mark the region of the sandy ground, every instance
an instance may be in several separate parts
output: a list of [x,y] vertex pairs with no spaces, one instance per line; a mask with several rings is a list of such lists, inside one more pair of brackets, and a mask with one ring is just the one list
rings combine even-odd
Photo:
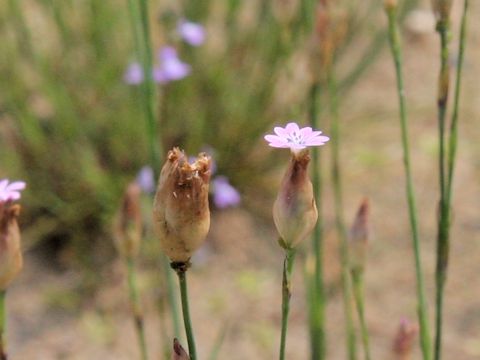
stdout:
[[[401,317],[415,318],[416,301],[413,260],[405,199],[401,148],[391,60],[386,52],[357,88],[342,103],[342,154],[345,194],[346,219],[350,222],[361,199],[366,195],[371,201],[373,230],[366,278],[366,315],[375,359],[390,359],[392,339]],[[281,266],[282,254],[275,243],[275,233],[271,225],[262,223],[242,208],[215,214],[208,244],[195,260],[190,279],[191,305],[200,358],[206,359],[219,333],[227,331],[219,359],[234,360],[276,358],[279,338]],[[123,267],[118,262],[101,274],[104,285],[93,298],[83,301],[81,307],[61,294],[74,287],[79,277],[71,272],[59,272],[48,265],[48,259],[27,255],[25,270],[8,295],[10,352],[12,360],[97,359],[138,359],[136,339],[124,290]],[[450,273],[446,290],[444,341],[445,359],[480,360],[480,287],[479,266],[480,260],[479,209],[480,189],[479,100],[480,50],[474,46],[480,42],[480,27],[476,23],[470,34],[463,92],[457,174],[455,181],[454,220],[452,237]],[[422,249],[432,326],[433,318],[435,212],[437,197],[435,86],[437,73],[437,37],[432,33],[420,39],[412,39],[405,50],[414,173],[421,224]],[[342,301],[338,288],[337,240],[334,235],[331,197],[327,194],[325,201],[327,232],[326,271],[330,290],[327,311],[328,359],[345,359]],[[300,261],[295,270],[287,359],[308,359],[308,339],[302,265]],[[156,309],[152,288],[153,276],[140,268],[148,342],[153,360],[161,358],[162,336],[162,321]],[[472,24],[480,12],[480,4],[472,2]],[[412,359],[421,358],[417,345]]]

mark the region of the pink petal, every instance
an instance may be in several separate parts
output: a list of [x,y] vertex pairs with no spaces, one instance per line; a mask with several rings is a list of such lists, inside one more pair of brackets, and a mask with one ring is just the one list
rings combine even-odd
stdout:
[[275,135],[267,135],[263,138],[267,141],[268,141],[270,146],[275,147],[288,147],[288,144],[286,140],[282,138]]
[[8,184],[8,179],[3,179],[5,180],[0,181],[0,193],[5,190]]
[[10,183],[6,188],[7,191],[16,191],[25,189],[26,185],[26,183],[22,181],[18,181],[16,182]]
[[329,138],[325,136],[321,136],[309,140],[305,145],[308,146],[317,146],[324,145],[328,140],[329,142]]
[[304,140],[310,137],[313,131],[311,127],[305,127],[301,129],[300,128],[300,133]]
[[310,135],[308,137],[304,137],[305,140],[308,140],[312,138],[316,137],[321,134],[323,133],[320,131],[312,131]]
[[286,125],[285,129],[289,135],[295,132],[299,132],[300,130],[298,124],[291,122]]
[[19,192],[15,191],[12,192],[11,192],[7,195],[7,199],[10,200],[16,200],[20,199],[21,196]]
[[280,127],[276,127],[275,126],[274,131],[278,136],[283,137],[288,137],[289,135],[289,134],[284,128]]

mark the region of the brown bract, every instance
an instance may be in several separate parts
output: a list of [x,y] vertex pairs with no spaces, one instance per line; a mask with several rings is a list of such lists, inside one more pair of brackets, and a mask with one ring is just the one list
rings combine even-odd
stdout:
[[173,343],[173,347],[172,360],[189,360],[190,358],[186,352],[181,345],[179,341],[175,338]]
[[18,226],[17,219],[20,213],[20,206],[16,204],[14,206],[9,202],[4,203],[0,201],[0,291],[4,291],[21,270],[23,265],[23,259],[21,249],[21,242],[20,231]]
[[279,242],[282,247],[286,249],[290,249],[296,246],[312,232],[318,218],[318,214],[314,198],[313,187],[308,175],[308,165],[310,161],[310,157],[306,149],[297,154],[293,154],[289,165],[281,183],[278,195],[275,201],[273,209],[273,218],[278,232],[281,238]]
[[156,231],[159,238],[161,247],[172,262],[187,262],[195,250],[199,248],[205,240],[210,224],[210,216],[208,199],[209,185],[211,173],[211,158],[202,152],[193,164],[189,163],[186,154],[178,148],[173,149],[169,151],[167,160],[162,169],[157,190],[155,197],[153,214]]
[[114,226],[115,245],[121,256],[128,258],[133,258],[138,254],[142,233],[142,221],[140,201],[141,191],[140,187],[136,182],[132,182],[127,187],[124,194],[120,208],[117,214]]
[[444,21],[448,21],[450,14],[452,6],[453,0],[432,0],[432,5],[434,13],[438,20]]

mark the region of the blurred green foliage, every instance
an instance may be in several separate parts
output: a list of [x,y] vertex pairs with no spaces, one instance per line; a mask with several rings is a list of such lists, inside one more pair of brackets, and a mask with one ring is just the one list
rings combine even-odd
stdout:
[[[28,241],[53,240],[71,245],[70,261],[90,264],[106,252],[94,250],[100,245],[111,249],[102,238],[109,233],[110,223],[125,185],[148,160],[147,136],[139,88],[123,84],[122,77],[127,64],[135,59],[126,2],[110,0],[5,0],[0,5],[0,78],[0,177],[27,180],[28,186],[23,202],[26,211],[25,222],[31,225]],[[272,1],[209,0],[185,2],[184,7],[177,1],[150,2],[154,48],[171,43],[179,48],[180,57],[192,65],[192,76],[166,86],[159,90],[159,129],[166,148],[176,145],[194,153],[208,145],[214,149],[219,172],[228,176],[234,185],[246,192],[253,189],[257,201],[267,198],[272,187],[264,175],[275,166],[261,139],[273,123],[284,123],[291,118],[302,119],[304,115],[304,96],[312,78],[309,68],[309,54],[318,44],[313,40],[316,0]],[[376,21],[381,15],[381,2],[372,0],[367,2],[344,1],[340,9],[347,33],[341,44],[337,44],[336,57],[341,69],[339,78],[342,90],[346,91],[372,62],[383,43],[384,33]],[[205,45],[194,49],[181,43],[175,33],[176,20],[184,17],[206,25],[208,39]],[[257,196],[262,186],[270,190]]]

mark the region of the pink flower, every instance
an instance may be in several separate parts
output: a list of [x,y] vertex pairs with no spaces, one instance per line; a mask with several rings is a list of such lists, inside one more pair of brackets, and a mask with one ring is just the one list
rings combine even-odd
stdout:
[[183,40],[189,44],[193,46],[199,46],[203,44],[205,40],[205,30],[203,26],[199,24],[185,20],[181,20],[177,26],[177,31]]
[[320,131],[315,131],[310,127],[299,128],[298,124],[292,122],[287,124],[285,128],[279,127],[274,128],[275,135],[267,135],[264,137],[271,147],[282,148],[290,148],[294,153],[311,146],[319,146],[323,145],[330,140],[328,136],[321,136],[322,132]]
[[20,199],[21,196],[20,191],[24,189],[26,187],[26,183],[22,181],[11,182],[10,185],[8,179],[4,179],[0,181],[0,202],[3,202],[11,200],[16,200]]

